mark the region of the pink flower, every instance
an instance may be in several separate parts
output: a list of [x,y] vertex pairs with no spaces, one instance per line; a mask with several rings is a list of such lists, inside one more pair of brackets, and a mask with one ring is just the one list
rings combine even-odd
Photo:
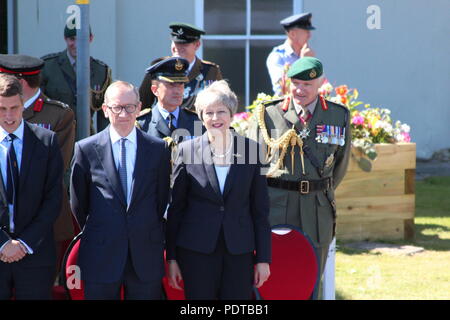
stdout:
[[411,138],[409,134],[410,133],[404,132],[401,133],[403,137],[403,141],[406,142],[411,142]]
[[356,116],[353,116],[352,120],[352,124],[357,125],[363,125],[364,123],[364,117],[358,114],[354,115]]
[[234,119],[237,120],[245,120],[249,118],[249,113],[247,112],[240,112],[242,113],[237,113],[234,115]]

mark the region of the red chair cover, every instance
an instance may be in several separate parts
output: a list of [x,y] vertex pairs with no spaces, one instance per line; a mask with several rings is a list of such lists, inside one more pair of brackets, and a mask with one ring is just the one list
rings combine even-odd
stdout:
[[[308,238],[299,230],[292,226],[286,225],[281,226],[274,226],[272,229],[272,262],[270,267],[271,273],[270,277],[259,290],[261,298],[267,300],[304,300],[309,299],[315,287],[318,276],[318,267],[317,258],[313,247]],[[273,233],[274,229],[281,227],[290,229],[289,233],[282,235]]]

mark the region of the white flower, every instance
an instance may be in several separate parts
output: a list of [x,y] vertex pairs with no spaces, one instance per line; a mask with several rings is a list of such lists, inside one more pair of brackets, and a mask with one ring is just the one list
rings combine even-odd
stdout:
[[409,126],[406,124],[402,124],[401,126],[401,130],[406,133],[409,133],[410,131],[410,126]]

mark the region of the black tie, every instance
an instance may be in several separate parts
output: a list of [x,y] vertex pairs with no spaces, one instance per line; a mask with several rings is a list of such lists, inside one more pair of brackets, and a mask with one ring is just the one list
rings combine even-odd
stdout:
[[167,119],[168,119],[168,127],[172,132],[175,128],[174,123],[175,116],[171,113],[169,113],[169,115]]
[[17,138],[12,132],[9,136],[8,141],[10,141],[10,144],[8,148],[7,159],[7,199],[9,204],[15,204],[17,196],[18,185],[19,179],[19,173],[17,160],[13,142]]

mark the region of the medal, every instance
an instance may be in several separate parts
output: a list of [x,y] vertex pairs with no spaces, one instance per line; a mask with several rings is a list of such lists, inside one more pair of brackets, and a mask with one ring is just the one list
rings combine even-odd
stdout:
[[329,142],[330,132],[330,128],[327,124],[325,127],[326,127],[326,131],[322,138],[323,143],[325,143],[325,144]]
[[331,138],[330,140],[331,144],[337,144],[336,129],[336,127],[334,126],[330,126],[331,128]]
[[305,127],[305,128],[302,129],[299,133],[300,138],[305,139],[308,137],[309,137],[310,131],[309,129]]
[[345,126],[342,130],[342,133],[341,138],[339,144],[340,146],[344,146],[345,144]]

